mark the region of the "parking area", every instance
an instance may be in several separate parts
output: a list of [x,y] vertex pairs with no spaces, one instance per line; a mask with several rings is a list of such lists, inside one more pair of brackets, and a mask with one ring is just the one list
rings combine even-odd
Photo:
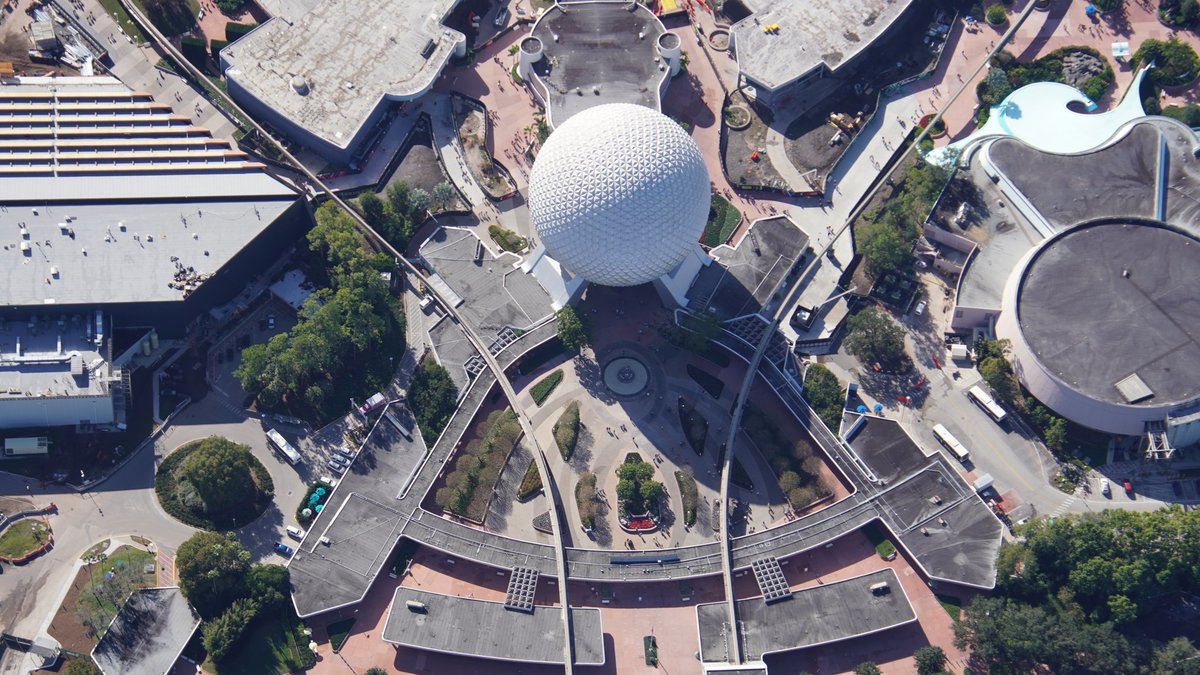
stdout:
[[248,402],[248,394],[243,390],[233,372],[241,364],[241,350],[253,344],[266,343],[273,336],[291,329],[297,322],[295,311],[276,296],[270,295],[267,300],[236,321],[232,327],[209,348],[207,368],[208,381],[218,393],[223,395],[236,405],[244,407]]

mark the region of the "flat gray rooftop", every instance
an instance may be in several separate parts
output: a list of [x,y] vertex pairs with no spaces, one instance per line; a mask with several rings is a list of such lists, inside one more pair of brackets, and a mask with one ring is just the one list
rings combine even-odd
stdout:
[[[406,439],[387,421],[382,419],[372,430],[358,456],[345,474],[322,512],[309,528],[307,536],[288,565],[292,578],[293,600],[301,616],[359,602],[391,553],[408,518],[411,507],[403,512],[396,497],[425,455],[425,445],[414,425],[413,441]],[[389,406],[393,413],[404,417],[408,412]],[[321,536],[330,539],[329,546],[319,543]]]
[[160,675],[168,673],[201,622],[178,587],[140,589],[133,592],[114,618],[109,628],[91,653],[93,659],[105,675]]
[[[992,143],[987,150],[990,160],[1033,205],[1046,220],[1060,229],[1100,217],[1154,217],[1154,189],[1157,173],[1157,157],[1160,134],[1158,124],[1138,123],[1119,141],[1097,151],[1081,155],[1057,155],[1037,150],[1014,138],[1002,138]],[[1193,135],[1191,145],[1196,142]]]
[[849,418],[862,417],[859,431],[848,441],[851,447],[887,485],[875,502],[888,528],[914,556],[919,564],[932,579],[980,588],[993,588],[995,583],[995,557],[1000,545],[1003,526],[983,502],[938,452],[927,457],[897,421],[868,415],[849,414]]
[[[63,317],[63,325],[59,326],[60,315],[42,313],[36,316],[8,314],[0,317],[0,400],[17,397],[62,396],[100,396],[109,394],[104,379],[109,376],[110,370],[94,340],[88,337],[87,324],[94,324],[94,314],[76,313]],[[81,368],[81,376],[72,376],[72,360],[77,360]],[[19,343],[22,353],[15,353]]]
[[481,242],[472,230],[439,227],[420,247],[420,256],[464,302],[456,309],[485,338],[493,336],[504,327],[527,328],[553,314],[550,297],[537,281],[518,267],[520,258],[507,252],[495,257],[487,246],[482,246],[482,257],[477,260],[476,251]]
[[788,218],[781,216],[758,221],[736,247],[722,245],[711,251],[717,262],[703,268],[689,293],[689,306],[695,309],[712,309],[723,320],[758,312],[767,301],[792,265],[808,246],[808,236]]
[[[744,660],[759,660],[766,654],[816,646],[871,634],[916,621],[916,615],[894,572],[889,568],[852,579],[796,591],[790,599],[768,605],[760,598],[737,601],[737,612],[741,626]],[[702,661],[727,661],[727,641],[736,638],[727,632],[727,610],[724,602],[697,605]],[[869,588],[880,581],[889,584],[890,592],[876,595]]]
[[1176,230],[1156,225],[1118,222],[1080,226],[1052,239],[1031,259],[1020,282],[1017,306],[1019,324],[1026,340],[1042,363],[1068,385],[1091,398],[1119,404],[1131,404],[1116,387],[1117,383],[1136,373],[1153,395],[1131,405],[1163,405],[1191,400],[1200,395],[1200,306],[1197,302],[1197,284],[1200,280],[1200,241]]
[[856,414],[846,414],[845,429],[854,431],[847,434],[847,442],[878,478],[890,483],[910,475],[929,463],[930,459],[918,445],[900,428],[891,420],[865,415],[857,415],[862,421],[856,424],[853,419]]
[[[562,663],[564,638],[561,610],[557,607],[535,606],[531,613],[507,610],[502,603],[438,594],[401,586],[395,592],[382,635],[384,641],[411,647],[445,653],[529,663]],[[599,610],[586,608],[570,608],[575,661],[578,665],[602,665],[605,661],[604,638]],[[424,603],[425,611],[413,611],[405,605],[409,601]]]
[[547,9],[531,31],[531,35],[542,40],[544,57],[533,67],[548,97],[550,123],[555,127],[578,112],[600,104],[626,102],[660,110],[659,86],[670,73],[657,62],[657,38],[665,29],[659,20],[640,3],[633,12],[627,2],[603,0],[578,2],[561,2]]
[[429,330],[430,343],[440,365],[447,369],[453,382],[460,392],[465,391],[471,380],[470,375],[465,367],[468,361],[477,356],[478,352],[462,330],[451,318],[443,316]]
[[0,215],[0,297],[5,305],[94,304],[178,301],[186,297],[185,289],[169,287],[181,273],[184,279],[205,278],[217,272],[291,206],[296,196],[289,191],[275,198],[259,200],[213,201],[203,199],[160,202],[100,203],[7,208]]
[[[832,71],[855,57],[898,20],[914,0],[743,0],[753,14],[733,25],[730,32],[741,72],[759,84],[775,90],[823,64]],[[775,34],[763,32],[763,26],[778,24],[779,29]]]
[[[360,128],[385,98],[396,101],[413,99],[429,89],[451,57],[456,45],[465,42],[465,36],[441,24],[459,0],[324,0],[298,19],[274,18],[221,52],[227,76],[254,98],[294,124],[337,147],[346,148]],[[295,78],[302,78],[304,94],[297,90]]]

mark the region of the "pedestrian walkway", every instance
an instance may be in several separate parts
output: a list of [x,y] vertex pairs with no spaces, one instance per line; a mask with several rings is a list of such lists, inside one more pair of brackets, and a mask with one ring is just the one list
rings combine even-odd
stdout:
[[1052,511],[1048,514],[1050,518],[1057,518],[1069,512],[1074,504],[1079,501],[1079,497],[1075,495],[1071,495],[1065,499]]
[[199,90],[192,87],[185,79],[157,68],[160,56],[153,48],[136,45],[122,32],[115,21],[98,0],[82,0],[84,9],[70,9],[80,22],[89,23],[95,35],[105,42],[113,62],[111,73],[133,90],[149,92],[157,101],[171,105],[176,113],[188,116],[198,125],[211,131],[214,137],[233,141],[237,126],[216,106],[210,103]]

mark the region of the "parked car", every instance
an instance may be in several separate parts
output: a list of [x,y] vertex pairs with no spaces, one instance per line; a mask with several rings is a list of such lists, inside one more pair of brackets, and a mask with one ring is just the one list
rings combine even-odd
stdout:
[[1107,497],[1111,497],[1111,488],[1110,481],[1106,478],[1102,480],[1100,486],[1100,490],[1103,496]]
[[302,540],[305,534],[305,530],[295,526],[287,526],[286,529],[287,534],[294,539],[298,540]]
[[276,316],[273,314],[268,314],[266,320],[266,324],[267,328],[273,330],[276,325]]
[[915,309],[915,314],[919,316],[923,314],[926,308],[927,304],[925,300],[921,300],[917,305]]
[[336,449],[336,454],[348,460],[353,460],[356,454],[343,446]]
[[1123,480],[1123,488],[1127,495],[1132,498],[1134,493],[1134,489],[1131,481],[1128,477]]
[[286,557],[291,557],[294,553],[294,549],[287,545],[283,543],[277,543],[273,545],[273,549],[276,553]]
[[335,454],[330,457],[330,461],[344,468],[350,466],[350,461],[340,455]]
[[346,466],[334,462],[331,460],[327,463],[327,467],[337,475],[341,475],[345,472]]

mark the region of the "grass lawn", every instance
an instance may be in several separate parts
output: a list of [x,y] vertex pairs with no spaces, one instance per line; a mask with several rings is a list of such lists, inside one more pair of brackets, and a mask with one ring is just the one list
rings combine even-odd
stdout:
[[[93,631],[98,640],[130,593],[136,589],[154,586],[157,581],[155,556],[144,550],[124,545],[102,561],[89,566],[89,580],[77,597],[75,610],[82,623]],[[150,564],[152,572],[148,574],[143,570]]]
[[940,594],[935,595],[939,603],[951,617],[953,621],[958,622],[961,616],[962,608],[962,602],[961,598]]
[[8,528],[0,538],[0,555],[12,558],[18,558],[38,548],[49,538],[49,528],[42,520],[27,519],[19,521]]
[[240,639],[234,651],[220,665],[208,659],[203,665],[204,672],[216,675],[278,675],[302,670],[316,663],[308,648],[309,637],[303,634],[303,624],[290,609],[285,613],[262,617],[256,625]]
[[138,26],[130,17],[118,0],[100,0],[100,3],[104,9],[110,16],[114,17],[118,24],[136,42],[146,42],[147,39]]
[[708,220],[700,242],[711,248],[724,244],[732,235],[741,219],[741,212],[721,196],[714,193],[711,197],[711,203]]
[[347,619],[327,625],[327,630],[334,652],[338,651],[346,641],[353,626],[356,620],[353,618]]

